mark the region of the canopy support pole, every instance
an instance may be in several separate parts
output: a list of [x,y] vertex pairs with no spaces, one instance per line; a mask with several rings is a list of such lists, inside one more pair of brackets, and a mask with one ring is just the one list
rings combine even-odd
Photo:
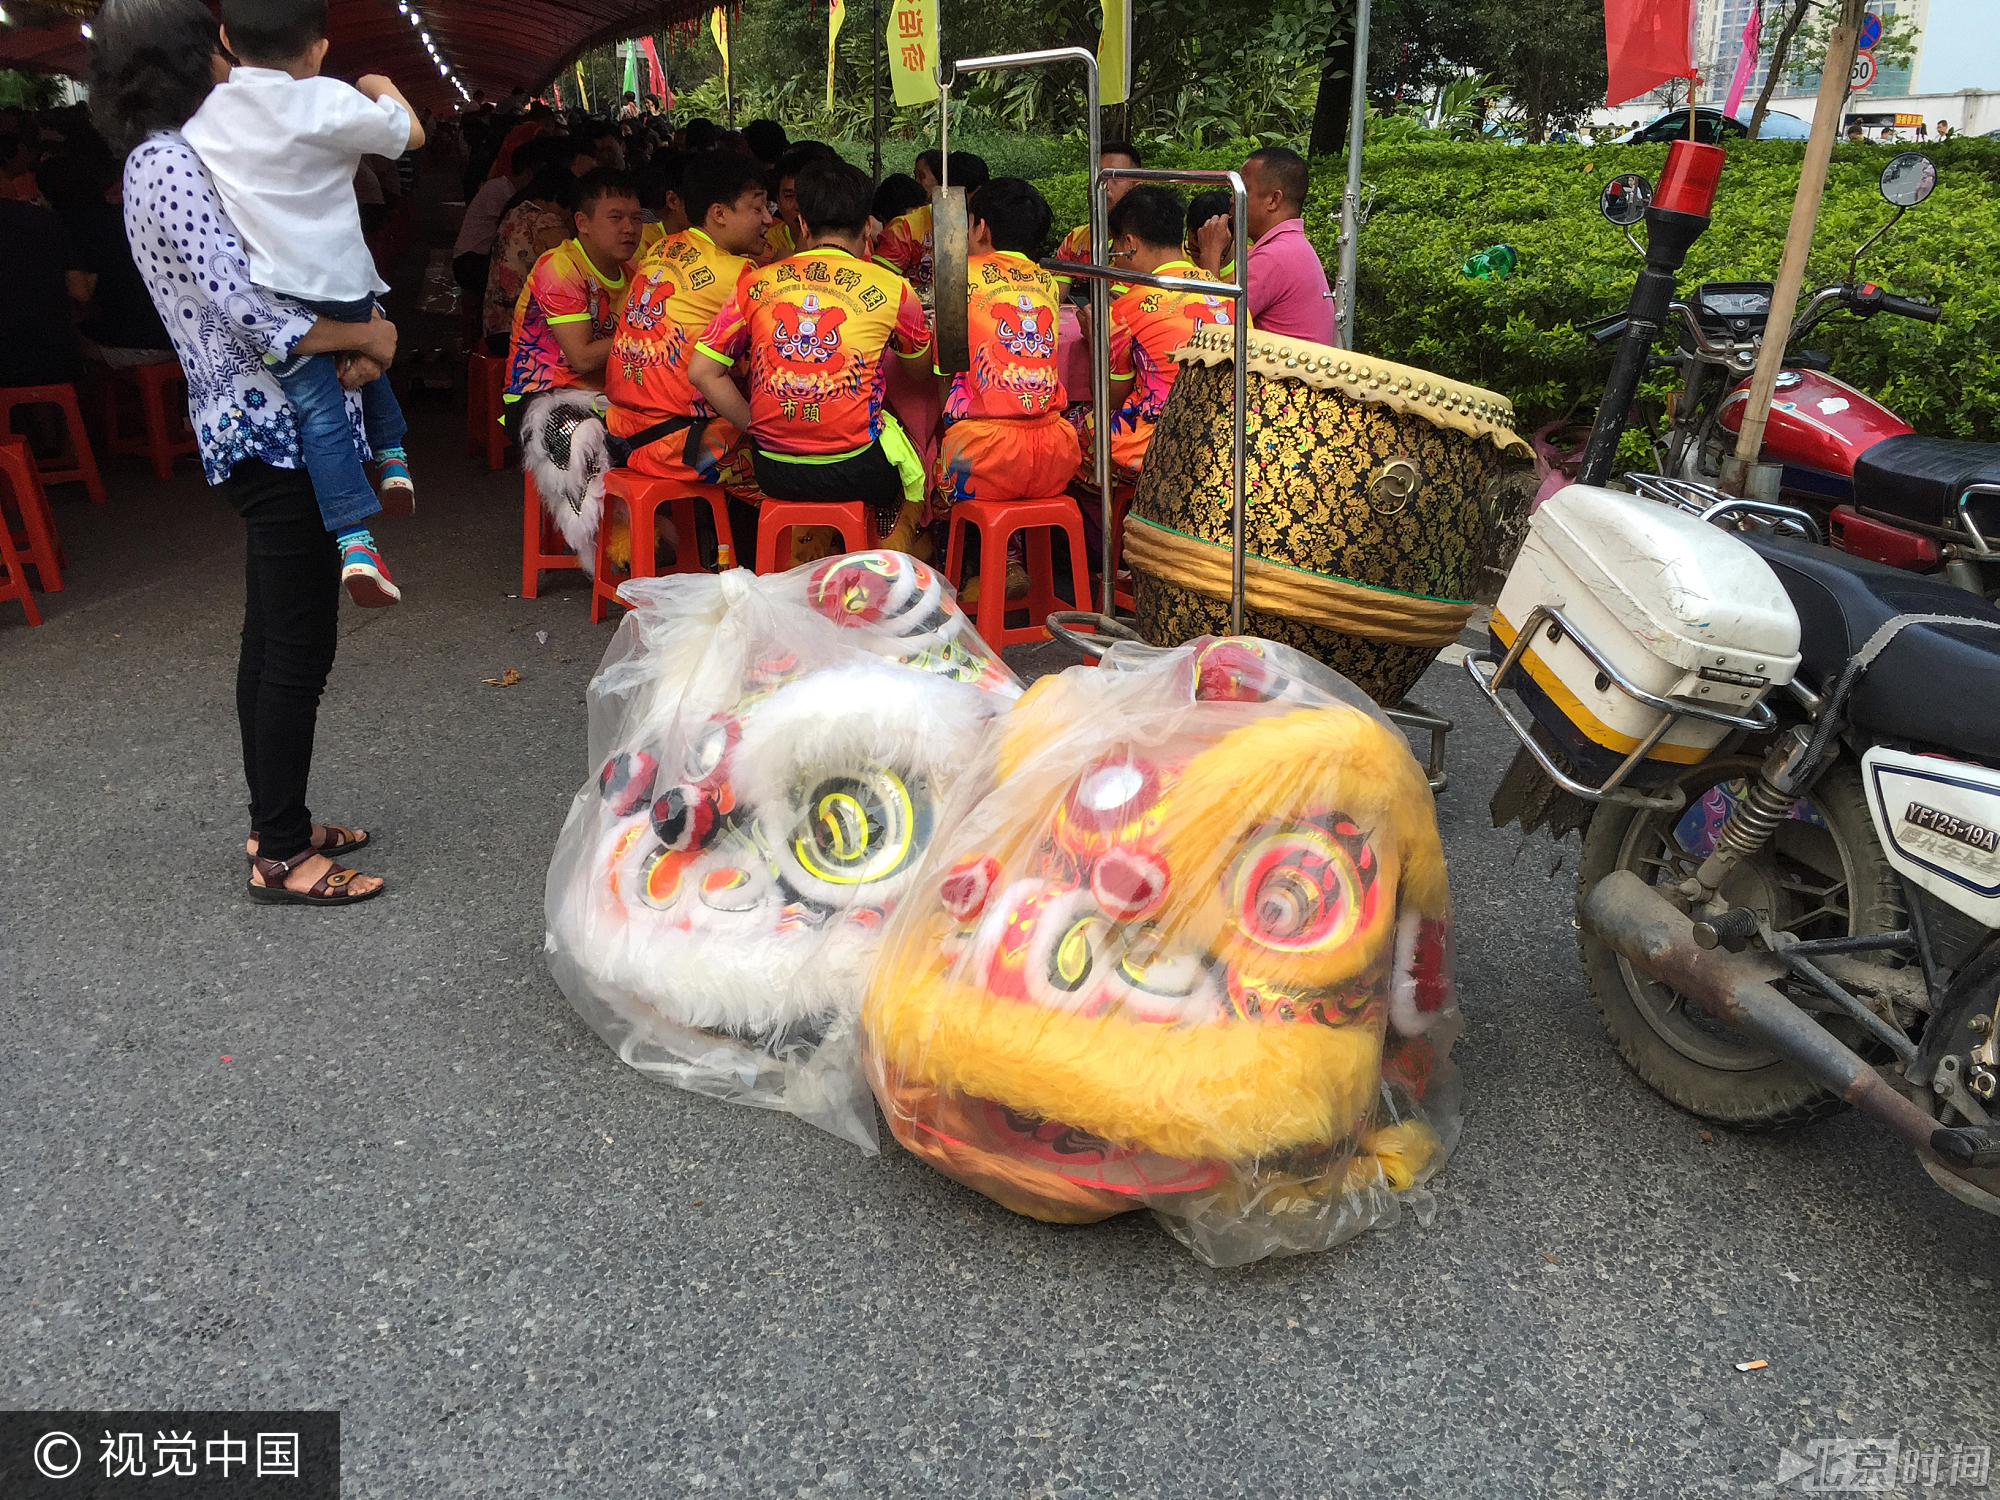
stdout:
[[[724,75],[727,125],[731,130],[735,130],[735,110],[733,94],[733,68],[730,56],[724,55]],[[729,12],[729,7],[725,4],[722,8],[721,23],[726,53],[733,53]]]
[[882,179],[882,157],[883,127],[881,57],[883,34],[880,18],[880,0],[871,0],[871,91],[873,112],[872,129],[872,175],[875,186],[879,189]]
[[[1356,12],[1346,182],[1342,200],[1341,243],[1336,293],[1339,344],[1342,348],[1354,349],[1354,307],[1357,273],[1363,138],[1365,133],[1367,64],[1369,40],[1370,0],[1356,0]],[[1247,255],[1247,246],[1239,242],[1236,248],[1238,255]]]

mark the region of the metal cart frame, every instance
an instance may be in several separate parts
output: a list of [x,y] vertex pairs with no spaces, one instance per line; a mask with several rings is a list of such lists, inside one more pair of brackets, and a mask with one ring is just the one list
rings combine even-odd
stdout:
[[[1048,618],[1050,632],[1087,657],[1100,657],[1113,639],[1140,639],[1115,619],[1113,567],[1114,505],[1110,455],[1109,287],[1112,282],[1229,298],[1232,304],[1234,386],[1231,443],[1231,634],[1243,634],[1247,476],[1248,253],[1247,190],[1238,171],[1103,168],[1099,74],[1096,56],[1079,46],[957,60],[938,69],[941,150],[948,148],[950,90],[958,75],[1075,63],[1085,71],[1086,121],[1091,179],[1089,264],[1044,259],[1042,267],[1063,276],[1085,278],[1091,283],[1093,462],[1101,509],[1099,612],[1060,612]],[[1111,268],[1107,240],[1110,183],[1120,180],[1225,187],[1231,192],[1236,274],[1234,283]],[[1404,706],[1382,710],[1395,724],[1430,735],[1427,777],[1434,793],[1445,789],[1444,743],[1453,723],[1406,698]]]

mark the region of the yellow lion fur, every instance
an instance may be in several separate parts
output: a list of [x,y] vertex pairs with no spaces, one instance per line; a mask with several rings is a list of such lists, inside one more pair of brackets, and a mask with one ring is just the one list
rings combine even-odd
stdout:
[[[1400,899],[1427,917],[1443,917],[1448,905],[1444,861],[1428,785],[1400,733],[1357,709],[1342,706],[1302,708],[1249,721],[1191,760],[1168,795],[1158,838],[1171,864],[1176,892],[1211,891],[1219,904],[1226,864],[1255,827],[1325,812],[1342,812],[1375,836],[1378,854],[1392,856],[1400,867]],[[1392,876],[1392,866],[1385,862],[1384,879]]]
[[[878,960],[862,1019],[880,1066],[912,1086],[1000,1101],[1011,1109],[1068,1124],[1117,1144],[1181,1158],[1242,1160],[1341,1139],[1358,1129],[1378,1096],[1381,1046],[1375,1025],[1245,1021],[1167,1027],[1114,1014],[1089,1018],[1005,999],[949,977],[934,923],[905,926]],[[1173,872],[1164,924],[1227,935],[1221,893],[1228,866],[1256,827],[1339,811],[1374,833],[1389,905],[1371,931],[1336,954],[1299,957],[1239,945],[1251,979],[1298,993],[1351,977],[1380,960],[1394,933],[1397,895],[1425,916],[1442,916],[1447,908],[1444,865],[1428,787],[1400,734],[1359,710],[1340,705],[1290,709],[1254,717],[1193,758],[1166,790],[1156,845]],[[1071,673],[1037,681],[1009,712],[993,768],[1001,786],[1022,772],[1039,748],[1060,741],[1080,708]],[[1394,1186],[1405,1184],[1436,1147],[1427,1128],[1377,1131],[1357,1164]]]
[[1009,1108],[1071,1125],[1115,1143],[1176,1157],[1240,1159],[1340,1138],[1350,1132],[1377,1097],[1380,1045],[1372,1027],[1249,1022],[1174,1027],[1135,1021],[1118,1014],[1087,1018],[1004,999],[911,966],[907,949],[880,970],[864,1011],[864,1026],[884,1063],[910,1080],[1001,1102]]
[[996,778],[1002,783],[1012,780],[1026,759],[1070,727],[1070,715],[1083,706],[1076,702],[1063,703],[1070,674],[1046,675],[1031,684],[1002,721],[1003,732],[996,756]]
[[[1177,888],[1190,889],[1178,866],[1182,853],[1205,853],[1211,889],[1220,883],[1216,860],[1232,854],[1239,840],[1256,825],[1325,808],[1347,813],[1368,828],[1388,827],[1400,863],[1401,899],[1427,918],[1442,918],[1449,908],[1445,864],[1428,784],[1400,733],[1358,709],[1342,705],[1299,708],[1250,720],[1191,761],[1169,793],[1160,846],[1172,852]],[[1040,748],[1060,738],[1085,704],[1069,691],[1075,673],[1038,679],[1008,713],[994,766],[999,783],[1010,781]]]

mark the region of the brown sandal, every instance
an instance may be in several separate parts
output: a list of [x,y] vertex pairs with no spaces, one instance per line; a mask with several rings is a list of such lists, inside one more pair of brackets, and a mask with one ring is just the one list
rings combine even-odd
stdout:
[[[340,825],[320,825],[329,838],[325,845],[314,846],[311,852],[322,854],[331,857],[354,852],[372,843],[372,835],[366,830],[351,829]],[[246,849],[246,858],[253,862],[259,857]],[[252,838],[257,837],[253,830]]]
[[265,882],[261,885],[251,881],[247,887],[251,900],[264,904],[295,904],[317,906],[343,906],[367,900],[381,893],[387,885],[379,885],[365,891],[356,892],[347,889],[360,873],[335,864],[305,892],[290,890],[283,883],[293,868],[325,852],[309,848],[285,861],[266,860],[259,856],[252,856],[253,869]]

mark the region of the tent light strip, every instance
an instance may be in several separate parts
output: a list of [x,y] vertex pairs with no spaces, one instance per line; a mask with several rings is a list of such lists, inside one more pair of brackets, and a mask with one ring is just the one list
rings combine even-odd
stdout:
[[420,42],[437,68],[440,76],[451,85],[465,102],[470,102],[470,93],[445,60],[426,26],[420,9],[408,0],[398,0],[397,9],[418,32]]

